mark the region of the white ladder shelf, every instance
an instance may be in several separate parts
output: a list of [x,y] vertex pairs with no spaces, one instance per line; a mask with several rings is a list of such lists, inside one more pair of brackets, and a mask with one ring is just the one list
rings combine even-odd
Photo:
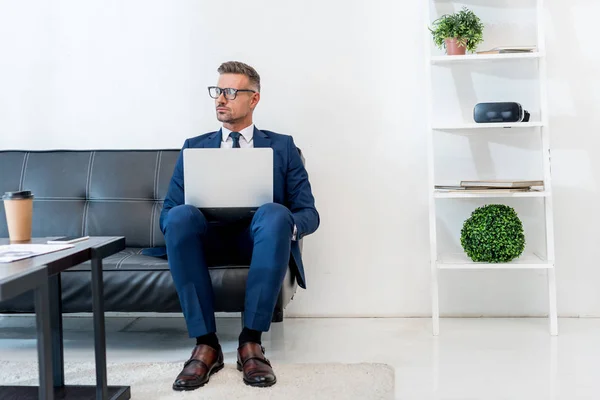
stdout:
[[[432,7],[437,0],[428,0],[425,8],[426,24],[425,30],[427,63],[426,61],[427,95],[429,113],[427,135],[429,178],[429,212],[432,321],[433,335],[439,335],[439,270],[452,270],[545,269],[547,274],[549,310],[549,330],[551,335],[558,335],[555,265],[553,208],[547,91],[547,69],[545,53],[544,8],[543,0],[536,0],[537,53],[518,54],[478,55],[469,54],[465,56],[433,56],[431,49],[431,32],[426,28],[432,25]],[[544,190],[539,192],[489,193],[465,193],[447,192],[435,190],[435,161],[434,142],[436,130],[446,132],[472,130],[484,135],[489,132],[489,128],[504,128],[535,129],[541,136],[541,147],[543,166]],[[502,198],[521,198],[542,198],[544,206],[546,254],[542,256],[534,253],[524,254],[513,262],[500,264],[474,263],[464,254],[438,254],[436,203],[445,199],[493,198],[497,201]],[[452,68],[457,65],[481,65],[481,63],[508,63],[517,67],[521,63],[537,63],[539,78],[540,120],[526,123],[508,124],[477,124],[473,122],[453,124],[439,124],[431,120],[435,114],[433,107],[433,91],[432,68]]]

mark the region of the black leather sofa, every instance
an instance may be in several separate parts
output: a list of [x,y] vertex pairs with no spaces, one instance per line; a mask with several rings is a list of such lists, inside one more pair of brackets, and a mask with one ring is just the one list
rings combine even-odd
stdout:
[[[125,236],[127,245],[125,250],[104,260],[105,310],[117,312],[182,312],[166,260],[141,254],[143,249],[164,245],[164,239],[159,227],[159,216],[179,150],[128,150],[120,151],[0,151],[0,195],[6,191],[31,190],[34,194],[33,237],[75,235],[106,236]],[[209,269],[215,293],[215,307],[217,312],[243,312],[245,287],[249,265],[218,265]],[[84,263],[63,273],[61,278],[64,313],[91,312],[90,263]],[[274,312],[273,322],[283,321],[283,310],[295,293],[297,285],[289,269]],[[0,313],[34,313],[32,294],[25,295],[0,303]],[[4,208],[0,200],[0,237],[8,237]]]

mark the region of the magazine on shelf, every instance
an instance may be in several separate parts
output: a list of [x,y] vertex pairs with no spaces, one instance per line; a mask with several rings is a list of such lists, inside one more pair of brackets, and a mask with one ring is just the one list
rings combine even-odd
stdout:
[[536,52],[537,50],[536,46],[501,46],[488,50],[480,51],[475,54],[496,54],[527,53]]
[[461,192],[474,194],[475,193],[503,193],[524,192],[528,192],[536,189],[524,188],[470,188],[458,186],[438,185],[434,188],[439,191],[456,192]]
[[460,186],[467,188],[491,188],[508,189],[523,188],[528,189],[532,187],[539,187],[544,185],[543,180],[483,180],[477,181],[461,181]]

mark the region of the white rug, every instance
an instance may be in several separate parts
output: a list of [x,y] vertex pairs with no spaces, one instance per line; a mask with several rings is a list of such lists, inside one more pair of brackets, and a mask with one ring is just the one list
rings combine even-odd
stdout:
[[[243,382],[241,373],[236,370],[235,365],[227,364],[224,369],[212,376],[209,383],[203,387],[191,392],[176,392],[171,389],[171,385],[182,367],[183,363],[141,363],[137,364],[108,364],[108,385],[127,385],[131,387],[132,399],[201,399],[205,400],[238,399],[283,399],[287,400],[328,399],[361,400],[394,399],[394,369],[386,364],[275,364],[274,368],[278,381],[272,388],[255,388],[246,386]],[[14,362],[0,361],[0,385],[37,385],[37,375],[30,371],[37,371],[37,364],[30,362]],[[93,363],[65,363],[65,384],[95,384],[95,376]]]

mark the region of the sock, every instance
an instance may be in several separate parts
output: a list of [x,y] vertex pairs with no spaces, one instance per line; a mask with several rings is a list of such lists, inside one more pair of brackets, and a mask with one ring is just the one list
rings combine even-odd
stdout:
[[239,344],[240,346],[248,342],[251,342],[261,344],[261,337],[262,333],[263,332],[254,330],[244,327],[239,337]]
[[213,332],[196,338],[196,345],[204,344],[209,346],[217,350],[219,350],[220,346],[218,339],[215,333]]

